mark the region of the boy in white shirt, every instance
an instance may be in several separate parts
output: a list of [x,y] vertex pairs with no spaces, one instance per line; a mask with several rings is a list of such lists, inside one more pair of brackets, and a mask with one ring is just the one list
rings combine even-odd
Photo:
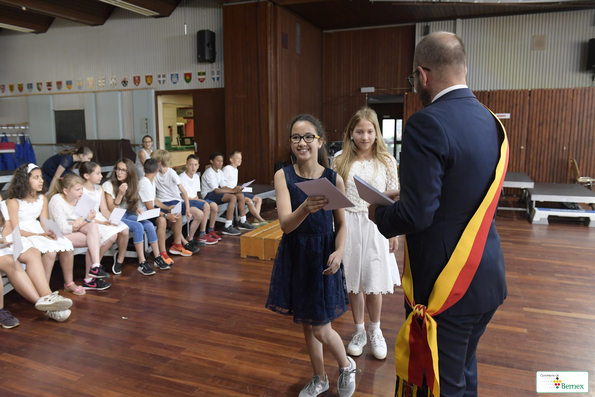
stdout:
[[[186,165],[186,171],[179,175],[182,184],[187,193],[191,207],[192,205],[203,211],[204,216],[199,228],[199,235],[197,238],[198,241],[208,245],[216,244],[221,238],[215,233],[214,228],[216,222],[218,207],[216,203],[199,198],[200,186],[200,178],[196,173],[199,167],[199,158],[195,155],[188,155]],[[210,224],[207,231],[207,223]]]
[[[138,209],[144,212],[155,208],[156,195],[156,191],[154,183],[155,176],[157,173],[159,165],[155,159],[147,158],[143,165],[143,172],[144,176],[139,180],[139,196]],[[170,265],[173,264],[173,260],[166,255],[165,248],[165,232],[167,225],[167,218],[169,215],[169,220],[173,222],[179,221],[180,216],[175,214],[161,214],[166,216],[161,216],[147,220],[157,225],[158,242],[151,244],[155,258],[154,264],[162,270],[170,269]],[[159,250],[161,245],[164,250]]]
[[[223,165],[223,154],[217,152],[213,152],[210,157],[211,168],[206,169],[202,177],[202,191],[203,199],[211,200],[218,204],[228,203],[225,226],[222,231],[223,234],[232,235],[239,235],[242,233],[232,226],[234,211],[237,203],[244,203],[244,197],[241,187],[230,188],[225,186],[224,181],[223,173],[221,169]],[[238,210],[240,215],[240,219],[237,225],[239,229],[250,230],[256,229],[246,221],[245,209],[245,205],[239,205]]]
[[[171,157],[170,153],[162,149],[158,149],[151,153],[151,157],[159,162],[159,169],[155,177],[154,182],[156,190],[156,206],[160,208],[165,213],[169,214],[180,200],[182,200],[182,214],[186,216],[189,223],[190,221],[190,233],[189,238],[194,242],[194,234],[201,222],[203,216],[202,212],[196,208],[190,207],[187,195],[178,175],[173,169],[169,168],[169,162]],[[181,222],[176,222],[170,225],[174,234],[174,242],[169,252],[176,255],[190,256],[194,253],[199,251],[198,245],[188,242],[182,235],[182,227]]]
[[[238,151],[235,151],[231,153],[229,158],[230,164],[224,167],[222,171],[224,178],[224,185],[232,189],[238,186],[238,168],[242,162],[242,153]],[[252,223],[253,226],[261,226],[268,223],[260,215],[262,200],[261,198],[252,194],[243,192],[244,196],[244,202],[248,207],[249,211],[257,221]]]

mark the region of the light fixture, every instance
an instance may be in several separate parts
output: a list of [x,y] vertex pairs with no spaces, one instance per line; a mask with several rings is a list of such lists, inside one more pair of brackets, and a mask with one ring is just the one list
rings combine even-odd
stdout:
[[0,23],[0,28],[3,28],[20,32],[26,33],[30,33],[35,32],[35,30],[19,26],[12,25],[8,24]]
[[154,11],[132,4],[122,0],[99,0],[99,1],[121,8],[146,16],[150,16],[152,17],[161,15]]

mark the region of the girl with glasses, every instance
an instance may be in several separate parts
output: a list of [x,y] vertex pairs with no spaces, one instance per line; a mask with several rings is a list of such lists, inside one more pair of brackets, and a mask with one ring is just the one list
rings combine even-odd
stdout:
[[147,159],[151,157],[153,141],[150,135],[145,135],[142,139],[142,146],[137,155],[135,164],[139,178],[140,179],[145,175],[143,167],[144,163]]

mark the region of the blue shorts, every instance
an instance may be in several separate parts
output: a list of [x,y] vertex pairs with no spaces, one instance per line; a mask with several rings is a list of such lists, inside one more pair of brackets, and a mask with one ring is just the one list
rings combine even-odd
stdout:
[[223,204],[223,197],[225,194],[226,193],[217,194],[213,192],[209,192],[205,197],[205,201],[211,201],[216,203],[219,205]]
[[246,198],[248,198],[252,199],[256,196],[254,194],[248,193],[243,193]]
[[[181,205],[182,209],[181,211],[184,216],[186,215],[186,211],[185,202],[182,200],[171,200],[173,201],[161,202],[166,206],[178,205],[176,204],[181,201]],[[190,207],[194,207],[202,211],[204,207],[205,203],[200,201],[194,200],[189,200]],[[167,213],[167,211],[161,208],[161,212],[166,213]]]

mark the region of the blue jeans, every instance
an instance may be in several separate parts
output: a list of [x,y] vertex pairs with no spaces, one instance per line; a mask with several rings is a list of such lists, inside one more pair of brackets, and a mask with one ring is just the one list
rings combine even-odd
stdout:
[[129,228],[133,235],[133,240],[134,244],[143,243],[143,230],[147,232],[148,242],[150,244],[157,242],[157,237],[154,224],[148,220],[137,221],[137,215],[129,212],[126,212],[122,218],[121,221],[126,224]]

